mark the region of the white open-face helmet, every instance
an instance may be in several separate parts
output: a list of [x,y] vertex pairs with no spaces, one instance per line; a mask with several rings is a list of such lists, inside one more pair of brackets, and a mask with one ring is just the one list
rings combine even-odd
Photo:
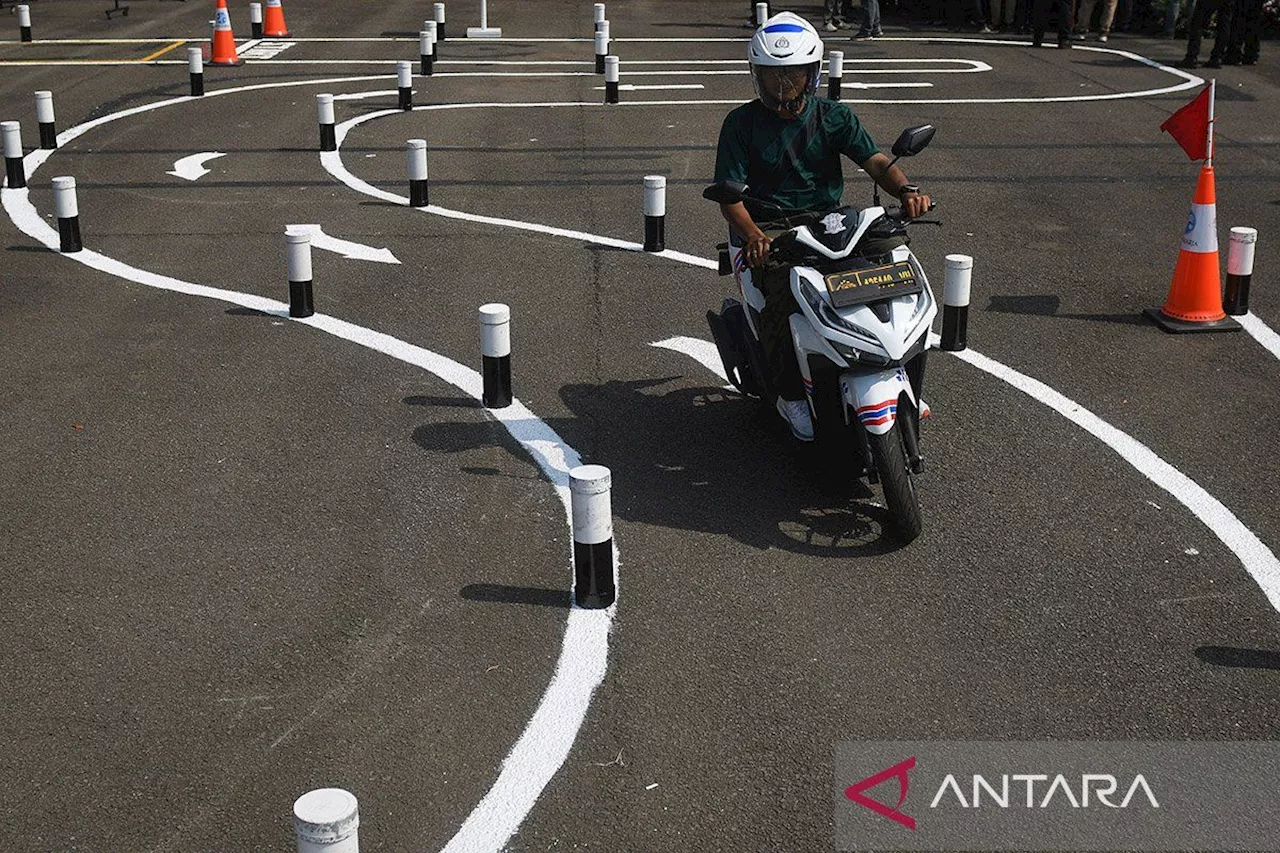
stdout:
[[795,112],[803,105],[803,97],[782,103],[776,92],[771,93],[762,84],[760,70],[769,67],[805,67],[807,74],[803,96],[811,96],[817,93],[820,82],[824,45],[815,28],[807,21],[792,12],[782,12],[767,19],[756,31],[749,43],[748,53],[753,83],[757,95],[767,108],[776,110],[783,105]]

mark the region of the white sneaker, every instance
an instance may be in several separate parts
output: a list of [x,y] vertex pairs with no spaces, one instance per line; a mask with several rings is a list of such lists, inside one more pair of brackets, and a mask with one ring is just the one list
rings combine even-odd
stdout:
[[807,400],[788,401],[778,397],[777,402],[777,409],[780,415],[788,425],[794,437],[799,440],[808,442],[814,440],[814,428]]
[[824,24],[824,30],[828,32],[834,32],[838,29],[837,25],[829,21]]

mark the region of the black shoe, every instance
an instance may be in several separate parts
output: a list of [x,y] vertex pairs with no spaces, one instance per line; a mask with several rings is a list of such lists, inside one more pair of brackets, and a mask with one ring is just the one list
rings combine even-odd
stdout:
[[1224,65],[1235,66],[1241,64],[1241,57],[1238,55],[1233,55],[1229,54],[1224,57],[1222,61]]
[[1212,69],[1218,69],[1222,68],[1222,62],[1218,59],[1211,58],[1206,62],[1204,67]]
[[1184,69],[1194,69],[1200,66],[1197,58],[1187,57],[1175,63],[1176,67]]
[[1242,59],[1242,65],[1251,66],[1256,65],[1258,61],[1257,57],[1247,57]]
[[1057,43],[1057,49],[1069,49],[1071,46],[1069,40],[1059,40]]

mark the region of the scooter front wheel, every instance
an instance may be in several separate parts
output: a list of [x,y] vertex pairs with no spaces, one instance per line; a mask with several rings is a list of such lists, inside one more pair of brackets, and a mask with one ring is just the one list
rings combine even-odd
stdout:
[[922,518],[912,473],[908,465],[906,446],[901,432],[902,426],[896,421],[889,431],[880,435],[868,433],[867,437],[888,508],[894,522],[896,538],[904,544],[909,543],[918,537],[922,530]]

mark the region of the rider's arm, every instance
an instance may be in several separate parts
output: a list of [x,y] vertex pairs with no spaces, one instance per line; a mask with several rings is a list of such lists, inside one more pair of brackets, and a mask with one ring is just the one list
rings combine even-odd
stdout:
[[731,204],[720,204],[722,214],[734,231],[746,240],[745,251],[748,264],[753,267],[757,267],[764,262],[768,255],[771,240],[756,224],[742,202]]
[[859,165],[884,190],[899,200],[906,216],[914,218],[923,214],[929,210],[931,202],[930,198],[913,189],[908,192],[907,188],[912,186],[904,172],[882,153],[877,152]]

